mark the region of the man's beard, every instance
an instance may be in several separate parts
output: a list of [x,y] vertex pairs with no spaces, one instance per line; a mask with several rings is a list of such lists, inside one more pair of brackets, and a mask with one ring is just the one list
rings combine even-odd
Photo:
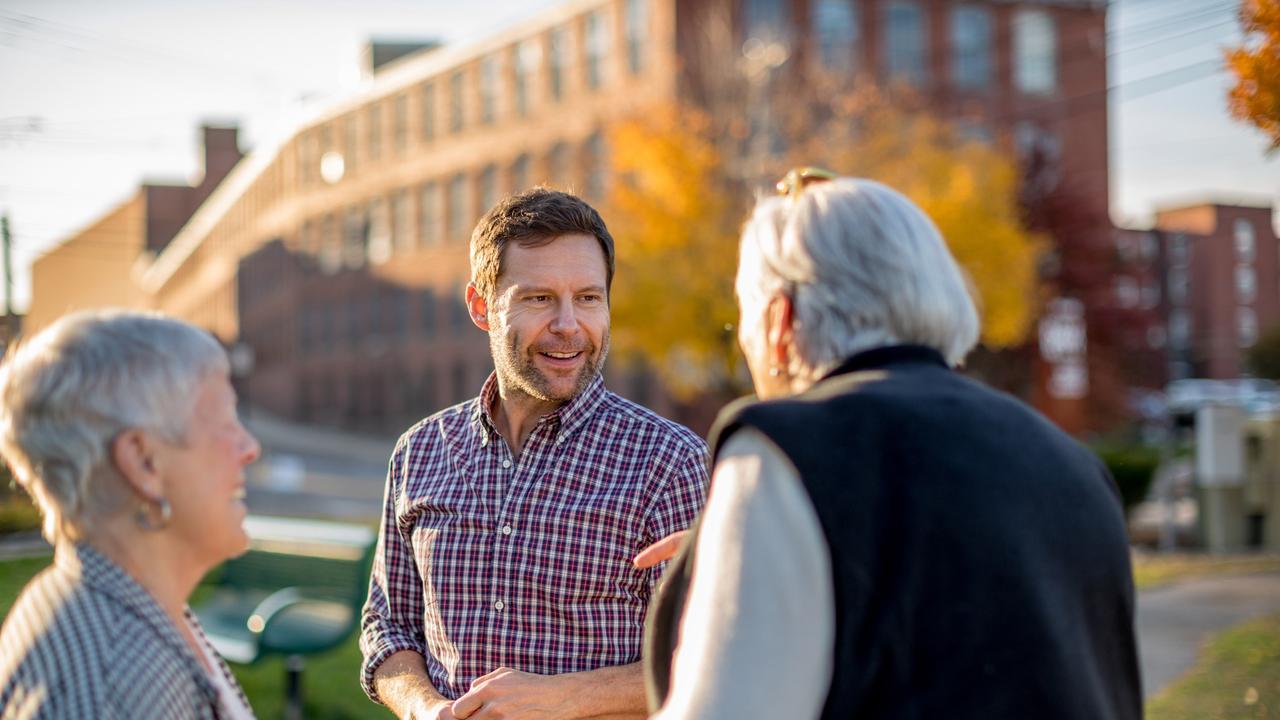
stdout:
[[[551,403],[565,403],[580,395],[601,371],[608,353],[610,341],[607,327],[601,337],[601,346],[598,350],[588,339],[576,347],[538,346],[530,347],[527,352],[521,352],[521,337],[514,333],[509,336],[491,332],[489,336],[490,346],[496,372],[505,390],[513,390],[539,401]],[[581,352],[584,360],[571,390],[567,393],[558,393],[544,373],[535,366],[533,355],[539,352]]]

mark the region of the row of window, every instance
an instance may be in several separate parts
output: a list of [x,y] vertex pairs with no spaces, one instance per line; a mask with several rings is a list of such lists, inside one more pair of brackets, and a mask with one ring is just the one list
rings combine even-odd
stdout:
[[442,179],[433,179],[413,188],[401,188],[384,197],[377,197],[365,204],[352,205],[344,211],[304,222],[301,231],[300,245],[307,254],[316,257],[322,270],[333,273],[344,266],[355,268],[387,261],[396,253],[466,238],[481,215],[497,203],[503,193],[520,191],[540,182],[568,186],[572,177],[582,177],[581,193],[590,200],[603,197],[606,187],[606,152],[602,135],[595,133],[575,151],[568,143],[556,143],[541,160],[544,173],[535,176],[534,159],[528,154],[522,154],[504,168],[491,163],[472,173],[459,172]]
[[[417,138],[422,144],[434,141],[442,129],[456,135],[471,123],[489,126],[504,114],[524,118],[541,99],[556,103],[565,97],[575,28],[579,30],[576,46],[581,48],[582,83],[589,92],[608,84],[613,30],[610,7],[590,11],[577,24],[563,25],[486,56],[469,66],[461,67],[386,100],[375,101],[363,108],[300,135],[297,142],[299,182],[304,185],[322,180],[331,184],[353,174],[359,161],[377,162],[383,159],[384,112],[389,112],[391,141],[396,155],[408,149],[416,112]],[[622,17],[627,69],[635,76],[645,71],[650,19],[649,0],[624,0]],[[447,93],[447,112],[442,115],[439,95]],[[511,107],[501,108],[504,98]],[[362,128],[365,142],[361,148]]]
[[[881,4],[882,63],[889,77],[923,87],[931,82],[929,4],[921,0],[892,0]],[[958,3],[949,7],[948,24],[950,81],[956,88],[968,90],[989,89],[994,82],[995,33],[992,8],[985,4]],[[1019,8],[1014,11],[1011,26],[1014,88],[1027,94],[1051,94],[1058,89],[1058,42],[1054,17],[1043,8]],[[844,72],[856,69],[861,41],[860,4],[857,0],[812,0],[810,12],[811,31],[818,61],[829,70]],[[743,7],[747,37],[764,42],[789,43],[789,0],[745,0]]]
[[461,337],[473,327],[466,311],[461,287],[456,287],[446,296],[439,296],[435,290],[428,288],[413,292],[401,290],[382,293],[372,293],[362,298],[345,298],[335,303],[311,302],[301,312],[297,326],[297,346],[303,353],[323,355],[340,347],[355,348],[373,339],[395,341],[401,341],[410,337],[437,338],[445,331],[449,337]]
[[376,426],[384,422],[399,428],[412,419],[426,416],[442,408],[474,397],[490,371],[486,364],[459,359],[439,367],[429,365],[416,372],[366,370],[344,376],[339,374],[319,375],[300,382],[297,395],[297,413],[300,419],[308,421],[335,421],[364,426]]

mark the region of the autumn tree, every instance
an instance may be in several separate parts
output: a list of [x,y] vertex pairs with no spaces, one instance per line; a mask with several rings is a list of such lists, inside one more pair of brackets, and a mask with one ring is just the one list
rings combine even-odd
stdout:
[[1280,150],[1280,0],[1244,0],[1240,12],[1241,25],[1247,39],[1243,45],[1227,52],[1227,62],[1236,79],[1236,83],[1229,92],[1229,107],[1233,116],[1256,126],[1266,134],[1270,142],[1270,151]]
[[[642,354],[657,368],[669,387],[682,397],[701,392],[727,392],[740,377],[737,348],[724,326],[736,320],[732,283],[737,257],[738,231],[758,183],[747,177],[753,167],[773,178],[790,165],[819,164],[844,174],[874,178],[908,195],[934,220],[970,279],[983,321],[982,343],[991,349],[1017,346],[1025,340],[1035,317],[1038,300],[1036,262],[1044,243],[1020,226],[1015,164],[994,146],[960,139],[949,125],[928,115],[896,108],[865,88],[816,112],[807,107],[808,127],[792,127],[786,113],[779,109],[770,128],[753,121],[754,132],[741,132],[741,125],[689,107],[671,108],[614,125],[609,134],[615,183],[606,207],[618,241],[619,270],[613,305],[617,348]],[[785,151],[754,158],[749,151],[762,132],[781,136]]]

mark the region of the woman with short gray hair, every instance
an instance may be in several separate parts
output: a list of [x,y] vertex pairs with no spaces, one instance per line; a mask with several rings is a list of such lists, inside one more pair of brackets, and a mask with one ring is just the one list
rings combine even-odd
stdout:
[[8,718],[245,718],[253,715],[232,674],[210,646],[185,601],[206,572],[247,549],[243,468],[257,458],[260,446],[238,421],[225,352],[211,335],[188,324],[158,315],[119,311],[99,311],[68,315],[17,347],[0,368],[0,453],[42,511],[44,536],[55,546],[55,561],[23,590],[0,631],[0,704]]
[[[878,183],[804,168],[779,183],[786,195],[761,201],[744,228],[736,287],[741,312],[739,338],[760,400],[733,404],[722,413],[710,437],[714,467],[708,502],[651,606],[644,654],[651,707],[659,720],[778,718],[1140,719],[1142,715],[1133,626],[1133,595],[1124,518],[1114,484],[1098,459],[1028,407],[953,371],[978,340],[978,318],[963,277],[934,224],[908,198]],[[636,558],[645,567],[672,553],[673,538]]]

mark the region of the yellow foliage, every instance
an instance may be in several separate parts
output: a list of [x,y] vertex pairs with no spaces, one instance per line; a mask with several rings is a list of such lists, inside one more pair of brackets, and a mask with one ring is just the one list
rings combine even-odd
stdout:
[[732,285],[737,257],[738,206],[724,185],[719,153],[708,138],[709,126],[706,116],[688,108],[669,108],[611,126],[609,136],[614,182],[603,210],[616,241],[618,269],[612,303],[615,346],[624,353],[637,352],[649,358],[671,390],[685,397],[733,378],[738,350],[725,326],[737,320]]
[[[738,234],[751,197],[728,181],[724,159],[705,113],[676,106],[612,125],[608,134],[614,182],[603,210],[616,240],[618,269],[613,296],[614,344],[623,354],[640,353],[658,369],[668,387],[681,397],[730,385],[736,375],[738,353],[733,335],[724,329],[737,318],[732,284],[738,255]],[[873,108],[856,113],[857,120],[832,122],[839,132],[809,132],[802,143],[792,143],[795,165],[814,164],[883,182],[912,198],[935,221],[959,263],[969,275],[983,321],[982,343],[995,349],[1023,343],[1034,320],[1037,297],[1037,261],[1044,243],[1021,228],[1017,200],[1017,172],[1013,162],[993,147],[975,142],[958,142],[950,128],[937,120],[872,103]]]

